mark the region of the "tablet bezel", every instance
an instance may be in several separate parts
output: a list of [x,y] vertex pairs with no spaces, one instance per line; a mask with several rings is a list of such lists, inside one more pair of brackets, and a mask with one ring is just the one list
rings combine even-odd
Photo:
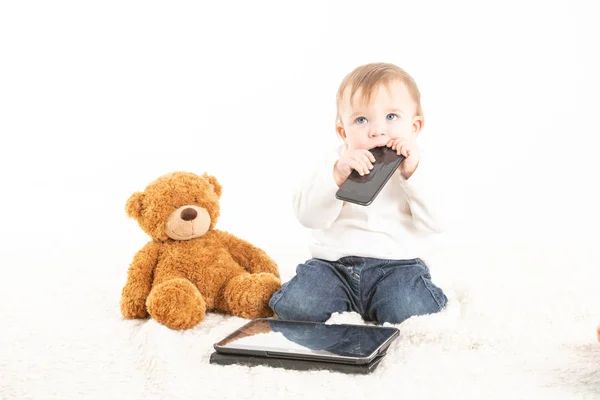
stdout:
[[345,324],[335,324],[343,326],[356,327],[363,329],[383,329],[390,332],[389,337],[375,348],[372,353],[364,357],[358,356],[347,356],[337,355],[324,351],[312,351],[309,353],[294,349],[289,349],[285,351],[275,351],[271,348],[267,348],[260,346],[253,346],[249,345],[239,346],[223,345],[221,344],[236,335],[241,331],[260,321],[266,321],[278,323],[278,321],[288,324],[301,324],[328,325],[323,323],[284,320],[269,318],[259,318],[248,322],[218,342],[213,345],[215,351],[225,354],[254,355],[256,356],[308,360],[331,362],[350,364],[368,364],[380,354],[385,353],[392,342],[399,334],[399,329],[392,327],[385,327],[369,325]]

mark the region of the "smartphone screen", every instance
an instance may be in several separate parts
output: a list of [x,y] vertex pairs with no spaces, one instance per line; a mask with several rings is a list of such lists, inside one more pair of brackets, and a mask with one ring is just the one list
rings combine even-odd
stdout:
[[370,205],[402,162],[405,157],[396,153],[396,151],[386,146],[382,146],[370,150],[375,158],[373,168],[369,174],[362,176],[354,169],[351,174],[338,190],[336,194],[337,199],[365,206]]

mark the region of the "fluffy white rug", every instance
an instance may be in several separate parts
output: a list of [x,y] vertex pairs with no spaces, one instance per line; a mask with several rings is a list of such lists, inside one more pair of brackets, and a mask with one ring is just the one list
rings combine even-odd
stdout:
[[[153,321],[122,321],[119,312],[119,296],[132,251],[130,247],[113,243],[96,244],[88,248],[56,249],[53,245],[36,253],[15,249],[3,255],[3,279],[0,283],[0,314],[2,325],[0,336],[0,399],[243,399],[247,398],[288,399],[322,398],[329,399],[388,398],[448,399],[600,399],[600,343],[596,342],[595,329],[600,320],[600,294],[598,274],[598,252],[584,245],[579,248],[490,246],[482,247],[467,245],[437,249],[425,259],[429,262],[435,282],[444,288],[451,302],[441,314],[413,318],[398,326],[401,334],[376,372],[370,375],[358,376],[327,372],[295,372],[265,367],[215,366],[207,363],[214,343],[247,321],[243,319],[211,314],[196,328],[185,332],[174,332]],[[271,251],[272,256],[280,263],[285,280],[290,277],[302,253]],[[358,315],[350,313],[331,317],[331,322],[363,323]],[[97,249],[103,247],[117,249],[100,255]]]

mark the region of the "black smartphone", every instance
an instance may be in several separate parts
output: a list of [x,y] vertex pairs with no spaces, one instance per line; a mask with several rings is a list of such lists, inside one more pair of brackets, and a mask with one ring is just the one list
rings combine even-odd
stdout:
[[405,158],[403,155],[398,155],[396,151],[386,146],[382,146],[370,150],[375,159],[371,173],[361,176],[355,169],[336,192],[337,199],[365,206],[370,205],[374,200],[393,174],[397,169]]

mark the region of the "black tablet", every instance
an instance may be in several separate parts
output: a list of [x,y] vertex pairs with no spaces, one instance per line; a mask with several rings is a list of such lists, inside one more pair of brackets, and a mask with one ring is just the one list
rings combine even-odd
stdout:
[[336,198],[344,201],[366,206],[371,204],[405,158],[403,155],[398,155],[396,151],[385,146],[370,149],[376,160],[373,164],[373,169],[369,172],[371,173],[361,176],[355,169],[336,192]]
[[367,364],[350,364],[288,358],[281,358],[234,354],[214,352],[210,355],[209,364],[228,366],[226,365],[238,365],[250,367],[257,366],[265,366],[275,368],[282,368],[287,370],[306,371],[319,371],[323,370],[351,374],[369,374],[376,370],[384,357],[384,354],[380,354],[371,362]]
[[254,319],[214,345],[214,349],[220,353],[267,357],[294,359],[351,364],[367,364],[373,361],[378,355],[383,354],[399,333],[397,328],[366,325],[341,324],[337,325],[311,322],[282,320],[278,319]]

